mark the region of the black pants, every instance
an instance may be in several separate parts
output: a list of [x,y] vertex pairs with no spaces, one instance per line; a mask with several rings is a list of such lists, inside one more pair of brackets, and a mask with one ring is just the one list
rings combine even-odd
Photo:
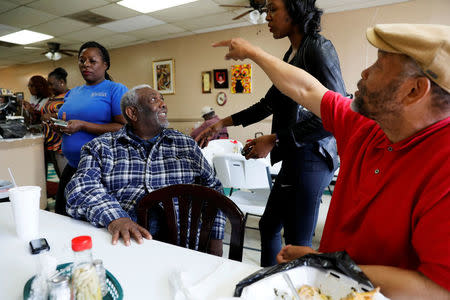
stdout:
[[72,177],[75,173],[77,169],[67,164],[62,173],[60,179],[56,196],[55,203],[55,212],[62,215],[67,215],[66,209],[66,205],[67,201],[64,194],[64,189],[65,191],[66,186],[71,179]]
[[313,150],[312,145],[308,145],[299,149],[289,157],[283,160],[282,166],[270,195],[263,215],[259,223],[259,227],[261,235],[261,266],[265,267],[277,264],[276,256],[281,249],[281,229],[284,228],[284,238],[286,244],[307,246],[311,247],[312,243],[312,239],[317,221],[321,197],[324,190],[333,178],[334,170],[330,170],[324,159]]

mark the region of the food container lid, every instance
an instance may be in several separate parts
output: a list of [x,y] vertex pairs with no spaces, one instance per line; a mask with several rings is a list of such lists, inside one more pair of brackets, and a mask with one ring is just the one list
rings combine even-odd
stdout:
[[72,250],[75,251],[82,251],[87,250],[92,248],[92,240],[90,236],[79,236],[72,239]]
[[52,286],[62,286],[69,285],[69,280],[70,280],[69,276],[63,275],[59,275],[50,279],[49,281]]

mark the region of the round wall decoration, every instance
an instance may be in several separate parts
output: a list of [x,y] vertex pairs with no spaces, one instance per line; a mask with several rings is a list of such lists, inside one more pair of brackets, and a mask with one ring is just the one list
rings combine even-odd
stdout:
[[227,96],[225,92],[219,92],[216,97],[216,101],[218,105],[222,106],[226,103],[227,99]]

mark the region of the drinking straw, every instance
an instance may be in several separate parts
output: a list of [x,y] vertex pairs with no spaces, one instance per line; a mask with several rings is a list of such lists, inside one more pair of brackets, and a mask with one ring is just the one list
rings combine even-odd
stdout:
[[10,168],[8,168],[9,173],[12,180],[12,182],[15,188],[17,186],[15,181],[14,177]]

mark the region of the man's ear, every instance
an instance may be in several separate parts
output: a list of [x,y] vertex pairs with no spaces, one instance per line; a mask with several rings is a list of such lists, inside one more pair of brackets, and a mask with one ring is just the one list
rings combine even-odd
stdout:
[[137,114],[137,110],[136,107],[132,106],[127,106],[125,109],[125,113],[129,119],[135,122],[136,122],[138,118]]
[[410,88],[409,92],[405,100],[406,100],[406,104],[412,104],[421,100],[428,94],[430,93],[431,88],[431,84],[430,79],[424,76],[421,77],[415,78],[414,79]]

